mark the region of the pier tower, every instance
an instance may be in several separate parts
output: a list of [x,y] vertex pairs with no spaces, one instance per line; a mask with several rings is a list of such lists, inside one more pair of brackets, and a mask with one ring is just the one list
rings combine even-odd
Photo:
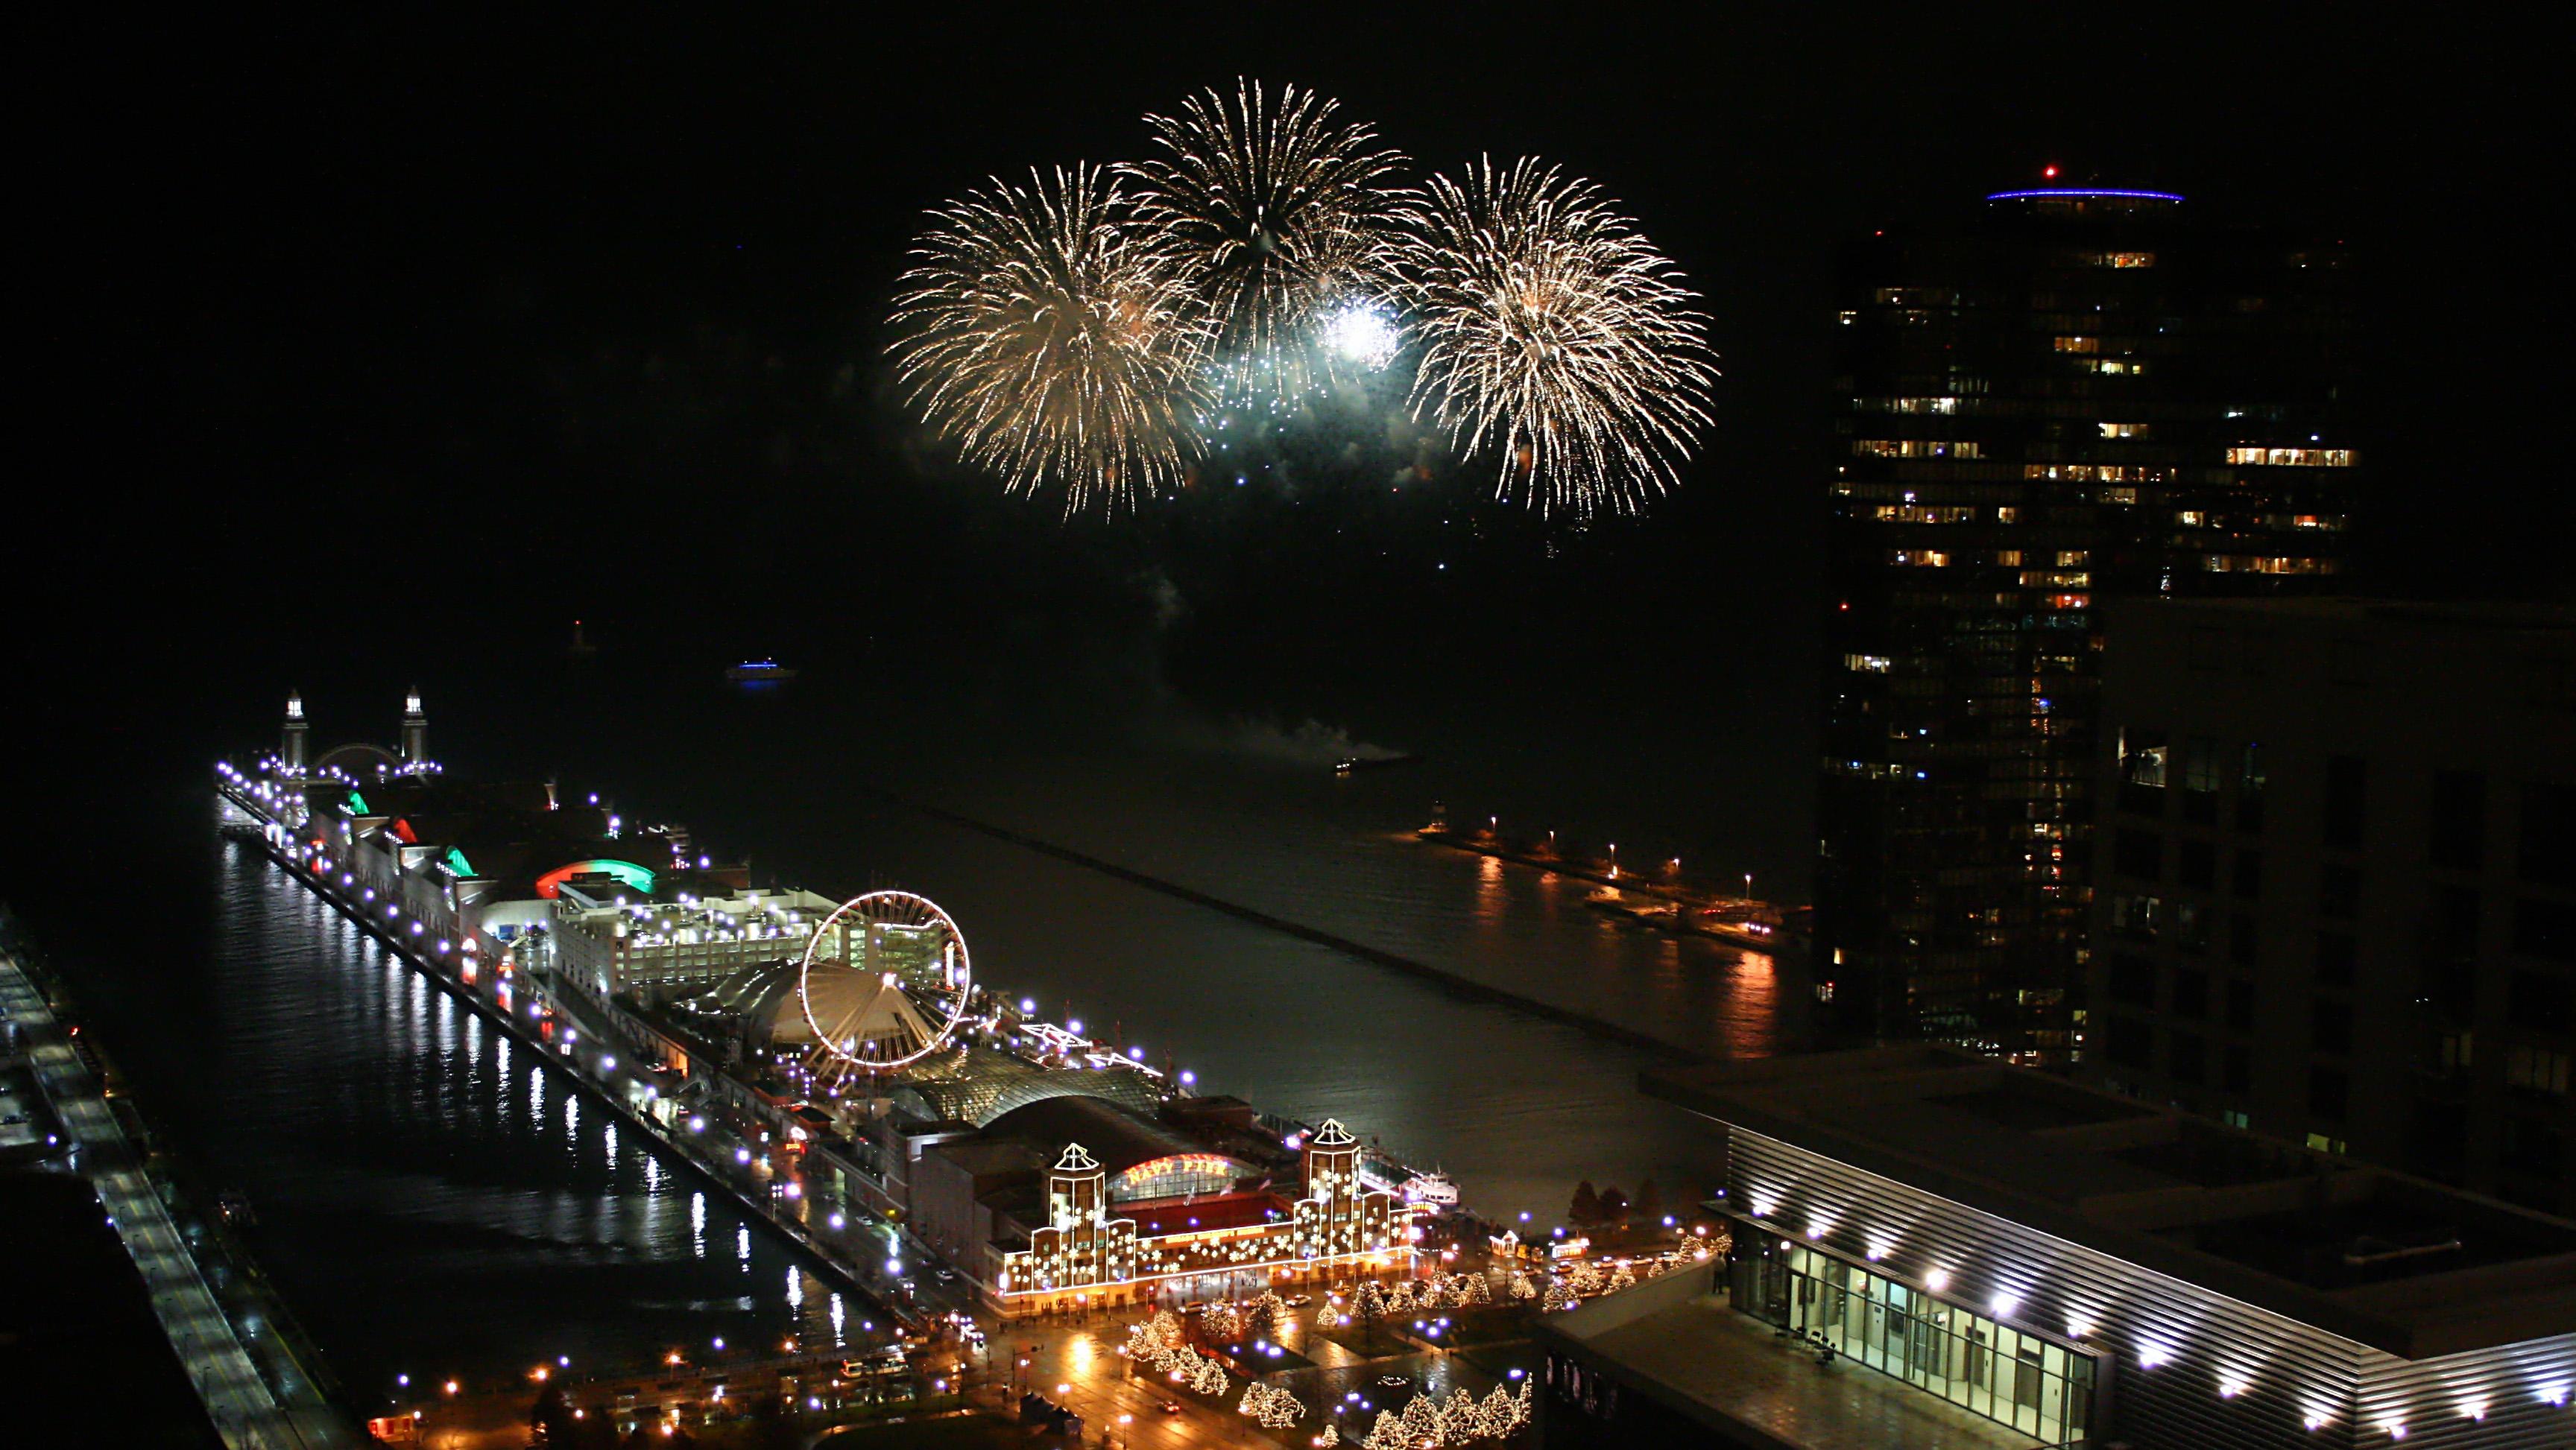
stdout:
[[1336,1216],[1347,1214],[1359,1192],[1358,1165],[1359,1145],[1339,1120],[1327,1119],[1307,1142],[1303,1166],[1308,1197],[1326,1201]]
[[1303,1156],[1305,1197],[1293,1205],[1292,1233],[1299,1257],[1311,1260],[1340,1258],[1394,1249],[1410,1215],[1389,1191],[1369,1187],[1360,1176],[1360,1144],[1338,1120],[1326,1119],[1307,1141]]
[[1105,1168],[1079,1144],[1068,1144],[1046,1178],[1049,1222],[1031,1232],[1028,1254],[999,1281],[1006,1291],[1016,1286],[1023,1292],[1090,1288],[1125,1283],[1135,1275],[1138,1260],[1137,1225],[1133,1219],[1109,1217]]
[[400,736],[400,760],[405,767],[417,767],[427,763],[427,723],[419,691],[415,685],[407,694]]
[[281,737],[280,755],[281,771],[288,779],[300,779],[306,774],[308,758],[308,724],[299,692],[291,692],[286,706]]
[[1048,1177],[1049,1222],[1060,1230],[1098,1223],[1106,1216],[1105,1171],[1079,1143],[1067,1145]]

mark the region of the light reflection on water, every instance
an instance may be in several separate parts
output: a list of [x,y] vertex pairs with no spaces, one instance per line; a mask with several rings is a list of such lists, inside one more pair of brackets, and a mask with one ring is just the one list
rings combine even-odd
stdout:
[[[394,958],[247,847],[227,843],[218,857],[212,972],[219,1031],[182,1031],[130,1050],[187,1053],[199,1157],[248,1195],[261,1216],[253,1247],[363,1409],[387,1404],[394,1374],[497,1377],[564,1354],[585,1365],[644,1360],[675,1344],[835,1339],[823,1287],[785,1250],[649,1154],[538,1062],[519,1066],[515,1043]],[[705,1258],[708,1233],[728,1233],[736,1253],[720,1263]],[[743,1296],[742,1275],[796,1292]],[[685,1224],[673,1199],[690,1197]]]
[[[1076,762],[1002,748],[973,731],[901,733],[850,708],[803,712],[791,696],[749,721],[731,707],[634,711],[669,728],[583,735],[585,787],[612,783],[820,891],[906,885],[940,899],[974,940],[979,977],[1146,1048],[1149,1061],[1196,1069],[1204,1087],[1310,1120],[1336,1115],[1408,1158],[1452,1172],[1472,1207],[1554,1221],[1578,1176],[1631,1189],[1651,1174],[1668,1203],[1682,1201],[1716,1165],[1703,1132],[1636,1093],[1637,1071],[1666,1059],[893,807],[863,788],[869,779],[1225,898],[1717,1057],[1775,1050],[1784,991],[1769,959],[1626,927],[1584,906],[1591,885],[1415,843],[1408,830],[1444,780],[1398,772],[1335,783],[1322,773],[1111,749]],[[688,1343],[845,1342],[872,1310],[804,1277],[784,1249],[570,1094],[561,1080],[248,849],[226,844],[203,857],[207,927],[171,927],[151,960],[114,965],[135,1000],[193,1003],[193,1010],[131,1013],[117,1050],[164,1088],[154,1100],[223,1183],[247,1190],[262,1216],[258,1250],[365,1409],[396,1374],[514,1375],[539,1359],[630,1360]],[[458,756],[499,774],[509,765],[469,745]]]

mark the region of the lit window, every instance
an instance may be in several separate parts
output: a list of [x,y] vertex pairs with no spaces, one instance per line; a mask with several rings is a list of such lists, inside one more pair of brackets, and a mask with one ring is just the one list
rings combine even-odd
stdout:
[[2088,336],[2059,336],[2053,339],[2054,350],[2061,353],[2090,355],[2099,352],[2100,338]]
[[2312,467],[2349,467],[2355,463],[2354,450],[2339,448],[2269,448],[2258,446],[2238,446],[2227,449],[2227,463],[2241,465]]
[[2204,572],[2221,573],[2248,573],[2278,575],[2319,575],[2337,573],[2337,562],[2330,559],[2292,557],[2212,554],[2203,557],[2202,566]]
[[1892,663],[1888,657],[1860,654],[1846,654],[1843,658],[1844,668],[1858,672],[1888,673]]
[[2023,476],[2028,479],[2118,482],[2165,482],[2170,478],[2170,470],[2160,467],[2133,465],[2104,465],[2073,463],[2025,464]]
[[2149,435],[2150,425],[2142,423],[2124,423],[2102,422],[2097,424],[2102,438],[2108,440],[2142,439]]
[[1856,439],[1852,445],[1855,456],[1907,458],[1949,458],[1974,459],[1983,457],[1981,444],[1973,441]]
[[1975,521],[1976,509],[1970,506],[1935,506],[1910,504],[1882,505],[1873,509],[1873,516],[1878,522],[1934,524],[1969,523]]

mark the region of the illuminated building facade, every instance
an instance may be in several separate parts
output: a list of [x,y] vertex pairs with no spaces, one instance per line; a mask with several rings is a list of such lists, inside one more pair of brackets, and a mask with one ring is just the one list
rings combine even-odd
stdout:
[[1845,258],[1835,329],[1838,392],[1831,469],[1817,925],[1818,973],[1853,1026],[1886,1035],[1925,1035],[2028,1061],[2064,1062],[2076,1051],[2089,893],[2101,604],[2116,597],[2302,592],[2332,583],[2342,563],[2356,464],[2345,392],[2350,336],[2349,271],[2341,249],[2194,225],[2181,197],[2149,191],[2065,190],[1999,193],[1973,225],[1920,235],[1876,234]]
[[[1596,1301],[1541,1328],[1550,1357],[1541,1443],[1550,1446],[1942,1444],[2122,1445],[2141,1450],[2256,1450],[2390,1445],[2525,1450],[2576,1444],[2576,1225],[1935,1044],[1650,1073],[1645,1089],[1725,1127],[1726,1259]],[[1781,1351],[1762,1324],[1830,1350],[1845,1387],[1820,1405],[1802,1373],[1781,1389],[1764,1388]],[[1748,1362],[1741,1373],[1706,1368],[1730,1356]]]
[[[974,1139],[933,1149],[913,1178],[917,1224],[928,1239],[975,1279],[987,1307],[1007,1315],[1153,1302],[1161,1297],[1256,1293],[1265,1285],[1409,1269],[1414,1251],[1413,1209],[1396,1194],[1360,1180],[1357,1141],[1337,1122],[1327,1121],[1296,1150],[1300,1192],[1293,1199],[1274,1188],[1277,1164],[1252,1151],[1223,1152],[1176,1134],[1131,1109],[1089,1097],[1061,1097],[1007,1113]],[[1041,1175],[1027,1175],[1018,1165],[1042,1160],[1029,1140],[1066,1129],[1091,1132],[1098,1143],[1065,1142]]]
[[2576,615],[2563,607],[2375,604],[2349,600],[2143,601],[2116,604],[2103,671],[2099,844],[2088,993],[2092,1023],[2081,1069],[2104,1086],[2562,1215],[2576,1209],[2576,1095],[2576,763]]
[[290,694],[282,727],[277,771],[287,780],[300,780],[307,774],[309,759],[309,723],[306,719],[300,693]]
[[666,881],[647,868],[616,860],[585,860],[539,878],[538,893],[552,902],[551,939],[555,965],[601,996],[627,994],[654,1001],[706,991],[750,965],[799,959],[815,924],[829,916],[838,902],[812,892],[744,887],[704,894],[687,888],[714,884],[709,873],[692,873]]

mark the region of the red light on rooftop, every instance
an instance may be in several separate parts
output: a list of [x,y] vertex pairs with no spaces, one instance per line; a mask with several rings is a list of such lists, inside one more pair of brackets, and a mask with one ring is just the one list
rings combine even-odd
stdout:
[[2059,168],[2053,164],[2043,168],[2043,178],[2053,180],[2059,175]]

